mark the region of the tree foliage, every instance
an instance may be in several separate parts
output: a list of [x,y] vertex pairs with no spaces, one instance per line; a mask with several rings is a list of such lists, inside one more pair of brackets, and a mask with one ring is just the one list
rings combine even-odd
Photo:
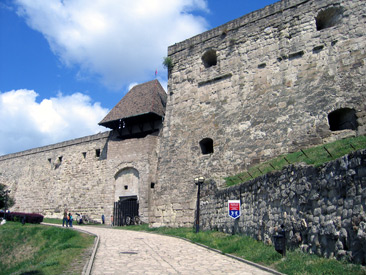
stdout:
[[165,57],[163,61],[163,66],[169,70],[171,70],[173,66],[173,63],[170,57]]
[[0,209],[4,209],[5,207],[5,202],[7,205],[7,209],[14,205],[15,204],[15,200],[9,195],[11,194],[4,192],[7,190],[7,186],[3,185],[5,184],[0,184]]

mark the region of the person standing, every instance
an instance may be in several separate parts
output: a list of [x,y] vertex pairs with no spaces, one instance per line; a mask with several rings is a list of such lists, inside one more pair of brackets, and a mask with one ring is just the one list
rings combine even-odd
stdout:
[[102,224],[105,224],[105,217],[103,213],[102,216]]
[[68,226],[68,220],[67,209],[64,210],[62,225],[64,228],[65,223],[67,228]]
[[72,226],[73,218],[73,217],[71,213],[69,213],[69,226],[72,227],[74,226]]

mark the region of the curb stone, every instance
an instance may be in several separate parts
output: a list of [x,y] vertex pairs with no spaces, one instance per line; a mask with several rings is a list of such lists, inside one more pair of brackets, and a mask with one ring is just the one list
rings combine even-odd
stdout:
[[91,255],[89,260],[85,265],[82,272],[83,275],[90,275],[93,265],[96,253],[99,246],[99,243],[100,239],[99,235],[79,229],[74,229],[79,231],[90,235],[94,235],[96,237],[94,241],[93,250],[92,255]]
[[[73,228],[67,228],[69,229],[81,232],[85,234],[92,235],[96,237],[94,241],[93,247],[93,251],[89,259],[85,265],[84,266],[82,271],[82,275],[90,275],[94,261],[97,250],[99,246],[99,242],[100,240],[99,236],[93,233],[80,229],[75,228],[71,227]],[[63,227],[57,224],[41,223],[41,225],[52,226],[61,227]]]
[[267,272],[278,275],[286,275],[273,269],[258,264],[242,258],[234,255],[225,253],[220,250],[209,247],[203,244],[197,243],[185,238],[181,237],[176,237],[181,239],[192,243],[199,246],[203,247],[207,249],[226,256],[245,263],[251,265],[260,269]]

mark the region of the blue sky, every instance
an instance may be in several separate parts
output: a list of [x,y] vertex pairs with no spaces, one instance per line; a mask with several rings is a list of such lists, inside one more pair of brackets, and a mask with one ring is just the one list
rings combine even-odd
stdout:
[[202,0],[93,0],[0,0],[0,155],[7,154],[101,132],[108,129],[96,125],[133,85],[155,79],[155,69],[159,70],[157,79],[165,86],[167,81],[167,73],[162,64],[168,46],[278,1],[270,0],[259,0],[255,1],[243,0],[208,1]]

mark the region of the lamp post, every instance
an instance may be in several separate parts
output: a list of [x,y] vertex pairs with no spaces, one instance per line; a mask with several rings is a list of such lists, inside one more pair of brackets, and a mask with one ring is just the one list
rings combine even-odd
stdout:
[[203,182],[204,182],[205,178],[201,176],[202,177],[196,178],[194,180],[195,184],[198,185],[197,198],[197,202],[196,219],[196,233],[200,232],[199,231],[199,224],[200,206],[200,187]]

